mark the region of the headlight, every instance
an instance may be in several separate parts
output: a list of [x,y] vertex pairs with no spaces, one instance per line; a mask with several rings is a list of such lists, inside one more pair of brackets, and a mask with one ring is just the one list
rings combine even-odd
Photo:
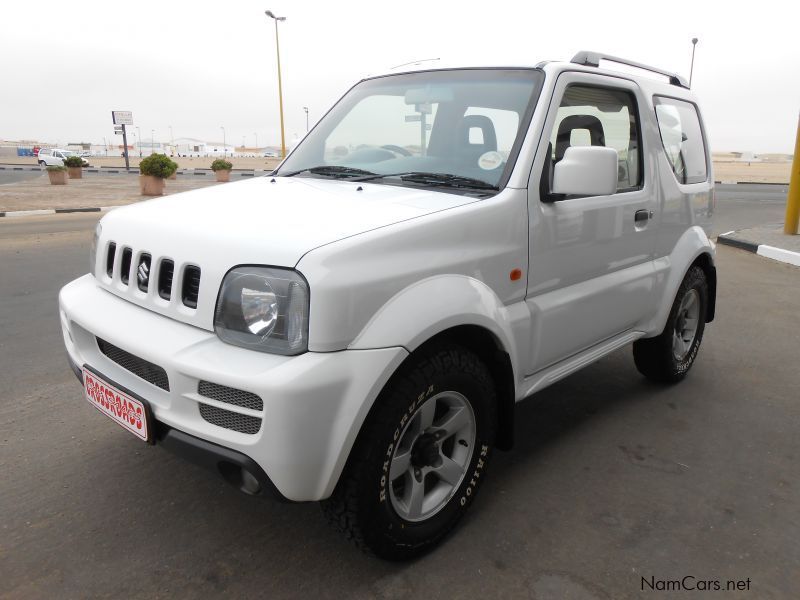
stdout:
[[238,267],[230,271],[223,280],[215,312],[215,330],[220,339],[228,343],[260,351],[286,355],[296,355],[308,350],[309,288],[303,277],[294,270],[262,267]]
[[100,222],[98,222],[95,229],[90,251],[89,262],[90,260],[89,269],[89,273],[93,275],[95,274],[96,266],[96,258],[98,242],[101,235],[102,230],[102,226]]

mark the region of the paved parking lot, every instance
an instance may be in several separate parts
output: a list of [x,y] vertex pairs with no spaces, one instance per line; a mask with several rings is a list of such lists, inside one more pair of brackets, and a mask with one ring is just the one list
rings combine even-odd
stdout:
[[[240,495],[218,479],[155,448],[145,446],[87,405],[65,359],[58,322],[55,294],[63,284],[86,271],[87,249],[96,214],[9,219],[0,223],[0,485],[0,596],[12,598],[143,597],[153,598],[264,597],[617,599],[666,596],[643,588],[642,578],[655,583],[679,579],[748,581],[749,592],[682,594],[687,597],[795,598],[800,587],[800,469],[800,405],[797,400],[800,296],[800,269],[720,246],[718,320],[709,326],[694,371],[677,387],[653,386],[636,373],[629,349],[617,352],[518,406],[516,450],[496,454],[489,478],[467,519],[451,538],[433,554],[408,564],[390,564],[363,556],[327,528],[315,504],[281,504]],[[729,213],[719,206],[722,219],[742,219]]]

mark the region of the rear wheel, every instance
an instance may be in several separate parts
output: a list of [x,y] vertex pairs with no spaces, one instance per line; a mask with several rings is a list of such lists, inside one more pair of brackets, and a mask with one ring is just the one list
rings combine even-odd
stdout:
[[708,303],[708,286],[704,271],[700,267],[694,266],[689,269],[680,286],[669,315],[665,328],[658,337],[638,340],[633,345],[634,360],[638,371],[655,382],[673,383],[682,380],[691,368],[697,355],[703,336]]
[[39,159],[38,164],[43,167],[47,165],[46,164],[44,160],[40,160]]
[[442,540],[467,510],[484,478],[496,430],[495,395],[492,379],[486,367],[474,354],[460,347],[440,347],[417,359],[390,382],[377,400],[352,451],[348,464],[332,497],[323,502],[323,511],[333,526],[363,549],[385,559],[402,560],[424,553]]

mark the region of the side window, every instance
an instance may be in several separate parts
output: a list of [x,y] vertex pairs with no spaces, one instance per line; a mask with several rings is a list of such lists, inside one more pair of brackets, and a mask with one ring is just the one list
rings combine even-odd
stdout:
[[641,166],[641,138],[636,101],[630,92],[617,89],[583,85],[570,85],[565,91],[559,107],[550,140],[551,148],[551,167],[562,159],[567,149],[572,146],[594,145],[614,148],[618,153],[618,174],[617,193],[641,188],[643,180]]
[[706,150],[698,115],[695,105],[688,102],[670,98],[655,96],[654,101],[655,110],[663,146],[668,161],[678,181],[683,184],[705,182],[707,177]]

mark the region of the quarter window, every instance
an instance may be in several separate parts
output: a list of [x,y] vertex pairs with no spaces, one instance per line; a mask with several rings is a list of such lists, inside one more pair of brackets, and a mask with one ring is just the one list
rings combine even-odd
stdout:
[[655,96],[654,101],[655,110],[663,146],[668,161],[678,181],[683,184],[705,182],[707,177],[706,150],[696,106],[688,102],[671,98]]

